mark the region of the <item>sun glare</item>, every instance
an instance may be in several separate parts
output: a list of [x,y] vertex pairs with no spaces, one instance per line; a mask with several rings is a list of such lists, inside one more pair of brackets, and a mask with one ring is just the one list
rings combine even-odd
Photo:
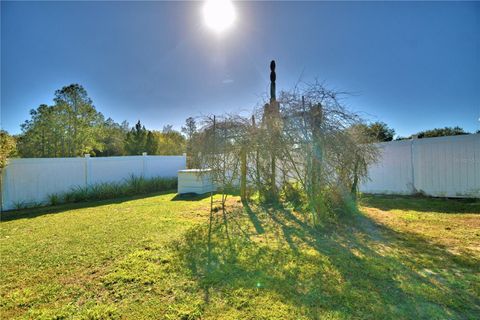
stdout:
[[203,14],[205,21],[206,25],[214,31],[220,33],[227,29],[232,25],[235,20],[236,16],[234,6],[230,0],[207,0],[203,8]]

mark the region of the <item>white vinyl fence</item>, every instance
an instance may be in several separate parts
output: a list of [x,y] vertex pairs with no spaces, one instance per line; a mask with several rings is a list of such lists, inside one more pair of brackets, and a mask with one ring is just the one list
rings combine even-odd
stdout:
[[360,190],[365,193],[388,194],[413,194],[420,193],[431,196],[440,197],[461,197],[480,198],[480,134],[417,139],[379,143],[381,155],[379,162],[369,167],[368,171],[370,180],[361,184]]
[[44,158],[10,159],[2,175],[2,210],[14,209],[20,205],[28,205],[36,203],[42,203],[48,200],[48,195],[68,191],[75,187],[84,187],[103,182],[121,182],[132,175],[148,178],[155,177],[177,177],[177,171],[186,168],[186,156],[148,156],[139,156],[104,157],[94,158],[87,157],[83,158]]

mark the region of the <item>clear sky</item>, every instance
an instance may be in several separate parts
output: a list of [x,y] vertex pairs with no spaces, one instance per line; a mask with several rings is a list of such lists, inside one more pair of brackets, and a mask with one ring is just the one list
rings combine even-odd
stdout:
[[270,59],[277,60],[277,90],[292,88],[299,79],[309,82],[316,78],[333,88],[353,93],[345,102],[351,110],[361,112],[367,119],[385,121],[402,137],[428,128],[459,125],[469,131],[480,130],[480,2],[234,2],[237,18],[233,26],[220,36],[206,27],[201,14],[203,2],[7,2],[1,1],[1,126],[12,133],[19,133],[21,123],[29,117],[29,110],[43,103],[51,104],[55,90],[72,83],[83,84],[98,110],[117,121],[127,120],[132,124],[140,119],[149,129],[160,129],[168,123],[180,128],[186,117],[229,112],[247,112],[260,102],[268,89]]

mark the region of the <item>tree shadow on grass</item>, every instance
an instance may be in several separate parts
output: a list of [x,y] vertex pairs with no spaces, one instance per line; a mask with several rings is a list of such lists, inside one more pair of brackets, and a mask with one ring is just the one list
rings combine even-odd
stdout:
[[255,229],[258,234],[263,234],[265,231],[260,221],[257,216],[252,210],[248,202],[244,200],[243,199],[242,203],[246,213],[247,213],[249,218]]
[[433,212],[453,214],[468,213],[476,213],[480,214],[480,199],[442,198],[437,198],[420,196],[414,197],[410,196],[388,195],[383,195],[363,194],[360,201],[361,204],[367,207],[372,207],[380,209],[384,211],[397,210],[411,210],[421,212]]
[[95,200],[84,202],[67,203],[53,206],[49,206],[34,208],[30,208],[17,210],[5,211],[1,213],[1,221],[3,222],[20,219],[30,219],[45,215],[55,214],[77,209],[90,208],[114,204],[118,204],[129,201],[148,198],[168,194],[174,192],[174,190],[167,191],[164,191],[152,193],[135,195],[133,196],[119,198],[102,200]]
[[[246,213],[242,210],[231,212],[225,216],[212,219],[209,228],[202,226],[190,231],[183,242],[178,244],[176,251],[208,298],[205,302],[209,308],[222,308],[223,312],[241,309],[245,316],[260,316],[267,306],[271,310],[285,310],[284,318],[320,318],[326,316],[353,318],[470,318],[480,313],[480,301],[475,294],[479,289],[474,277],[479,262],[472,259],[453,255],[440,246],[435,246],[418,236],[411,234],[400,234],[361,215],[352,216],[350,222],[343,221],[337,225],[327,225],[319,229],[310,226],[289,210],[282,207],[245,206]],[[248,231],[239,228],[252,222]]]

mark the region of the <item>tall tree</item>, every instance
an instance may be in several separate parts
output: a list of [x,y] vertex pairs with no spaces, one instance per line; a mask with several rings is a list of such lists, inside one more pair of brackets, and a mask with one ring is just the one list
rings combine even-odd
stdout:
[[18,146],[19,154],[23,157],[56,157],[67,156],[66,140],[68,139],[68,123],[63,108],[57,105],[53,106],[41,105],[35,110],[30,110],[31,119],[26,121],[21,125],[22,131],[18,141]]
[[5,131],[0,129],[0,209],[2,206],[2,186],[3,170],[7,163],[7,158],[15,154],[16,148],[16,142],[15,138],[10,135]]
[[145,148],[147,153],[153,155],[157,154],[158,150],[159,142],[158,140],[151,131],[148,131],[146,140],[146,144]]
[[196,122],[194,118],[190,117],[186,119],[185,124],[181,129],[186,138],[186,143],[187,165],[188,168],[193,168],[199,165],[198,156],[197,157],[194,146],[195,144],[194,140],[198,132]]
[[16,141],[14,137],[8,134],[8,132],[3,130],[0,130],[0,173],[1,175],[1,170],[6,166],[7,162],[7,158],[15,154],[16,148]]
[[147,133],[146,127],[142,125],[139,120],[136,125],[132,128],[130,132],[127,133],[125,144],[125,149],[128,155],[139,155],[146,151]]
[[91,153],[95,149],[101,150],[100,132],[104,119],[103,115],[96,110],[87,94],[86,90],[81,86],[77,84],[73,84],[56,91],[55,96],[55,105],[51,106],[43,104],[36,109],[30,111],[31,119],[25,121],[21,126],[22,130],[22,134],[19,139],[18,147],[19,153],[22,157],[65,157],[80,156],[86,153]]
[[99,149],[101,146],[96,138],[100,135],[99,131],[104,120],[103,115],[96,111],[92,101],[89,97],[85,89],[80,84],[72,84],[56,91],[54,100],[56,105],[65,113],[67,120],[67,152],[68,156],[79,156],[90,152],[95,148]]
[[468,132],[464,131],[464,129],[458,126],[453,127],[436,128],[429,130],[421,131],[416,134],[417,138],[423,138],[436,137],[447,136],[464,135],[469,134]]
[[154,132],[158,142],[157,154],[162,155],[180,155],[185,152],[185,145],[186,143],[185,138],[180,132],[173,130],[166,132]]
[[125,121],[121,124],[116,123],[113,119],[109,118],[102,124],[101,136],[101,140],[100,140],[102,148],[101,150],[95,150],[96,156],[118,156],[125,155],[125,141],[127,134],[129,130],[128,122]]
[[371,137],[372,141],[377,142],[383,142],[392,141],[395,134],[395,130],[389,127],[386,123],[377,121],[372,123],[368,124],[361,123],[356,125],[358,130],[363,130],[363,135]]
[[182,126],[181,130],[182,132],[186,137],[187,141],[190,141],[194,136],[197,132],[197,127],[195,119],[192,117],[188,117],[185,122],[185,126]]
[[[421,131],[415,134],[411,135],[407,137],[397,137],[396,140],[403,140],[415,138],[421,139],[422,138],[427,138],[447,136],[465,135],[469,134],[471,134],[463,129],[463,128],[456,126],[457,127],[452,127],[436,128],[428,130]],[[476,133],[480,133],[480,130],[476,132]]]

